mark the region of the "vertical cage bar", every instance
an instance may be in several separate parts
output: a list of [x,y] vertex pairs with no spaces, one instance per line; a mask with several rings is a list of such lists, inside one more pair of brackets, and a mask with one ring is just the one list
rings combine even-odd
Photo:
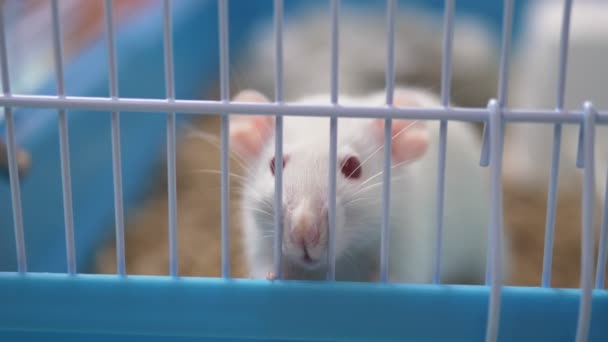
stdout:
[[[177,205],[176,182],[176,114],[170,111],[167,115],[166,131],[167,135],[167,166],[168,188],[168,209],[169,247],[170,261],[169,265],[170,271],[170,275],[174,277],[178,276],[179,261],[178,256],[177,223]],[[168,101],[173,101],[175,97],[173,52],[171,7],[170,0],[164,0],[163,5],[163,24],[164,46],[164,63],[166,96]]]
[[[502,41],[499,72],[498,89],[498,105],[502,108],[506,105],[508,94],[508,81],[510,62],[510,49],[512,32],[513,14],[513,0],[504,0],[503,13]],[[490,138],[487,123],[484,125],[482,151],[480,161],[480,166],[488,166],[490,162],[490,146],[488,146]]]
[[[336,220],[336,184],[337,132],[338,121],[337,116],[333,115],[330,119],[329,175],[329,193],[328,218],[329,226],[328,271],[328,280],[335,280],[336,252],[335,254]],[[340,0],[332,0],[331,3],[331,94],[331,102],[334,106],[338,104],[338,99],[339,49],[339,14]]]
[[380,282],[388,282],[389,266],[390,227],[390,191],[392,151],[391,147],[392,139],[392,119],[385,119],[384,145],[383,188],[382,226],[381,239],[381,255]]
[[[6,137],[11,195],[12,209],[13,213],[15,241],[16,247],[18,272],[23,273],[27,272],[27,262],[22,210],[21,196],[16,156],[17,155],[16,142],[14,130],[14,122],[12,108],[5,106]],[[9,71],[8,66],[8,56],[7,54],[4,15],[4,6],[0,6],[0,46],[1,72],[3,91],[5,96],[11,96]]]
[[[121,145],[120,132],[120,117],[118,112],[111,112],[111,119],[112,145],[112,154],[114,181],[114,195],[116,236],[117,270],[119,275],[124,276],[126,273],[124,231],[124,211],[122,187]],[[112,99],[118,99],[118,86],[116,58],[115,43],[113,19],[113,0],[105,0],[104,4],[105,24],[108,52],[109,74],[109,81],[110,95]]]
[[584,167],[583,156],[583,138],[584,130],[582,125],[579,130],[578,138],[578,142],[576,160],[576,167],[578,168],[582,168]]
[[[229,115],[222,115],[221,120],[221,232],[222,242],[221,246],[222,252],[222,278],[230,278],[230,231],[229,198],[229,166]],[[220,0],[218,9],[220,42],[220,77],[221,97],[223,102],[227,103],[229,100],[229,63],[228,30],[228,0]]]
[[229,67],[228,34],[228,0],[219,0],[218,7],[219,38],[220,50],[220,93],[222,101],[227,101],[229,98]]
[[275,39],[275,102],[282,103],[284,100],[283,69],[283,0],[274,0],[274,17]]
[[163,5],[163,23],[164,45],[164,65],[165,77],[166,95],[169,100],[175,100],[175,95],[174,70],[173,51],[172,26],[171,0],[164,0]]
[[[12,1],[2,0],[0,3],[6,3],[4,10],[6,17],[5,26],[13,28],[11,29],[15,32],[14,36],[18,36],[22,34],[23,31],[18,24],[23,12],[27,7],[24,3],[24,1]],[[25,44],[12,44],[11,49],[13,59],[19,61],[23,60],[24,56],[24,50]],[[22,72],[23,66],[16,63],[14,63],[18,65],[12,65],[12,70],[16,70],[18,74],[21,70]],[[11,44],[10,40],[10,36],[9,39],[6,43],[7,46]]]
[[282,216],[283,211],[282,208],[282,190],[283,184],[282,180],[283,176],[283,122],[282,117],[277,117],[275,125],[275,183],[274,206],[275,210],[274,214],[275,234],[274,257],[275,278],[281,279],[282,275],[282,260],[281,256],[282,246],[282,229],[283,225]]
[[[275,118],[275,203],[274,205],[275,209],[274,216],[275,230],[274,261],[275,277],[279,279],[282,277],[282,264],[281,247],[283,238],[283,212],[282,208],[283,160],[282,146],[283,130],[283,117],[278,115]],[[275,103],[281,103],[284,101],[283,68],[283,0],[275,0],[274,5],[275,52]]]
[[330,120],[330,142],[329,165],[329,191],[328,220],[329,224],[328,259],[328,280],[335,280],[335,266],[336,262],[335,247],[336,214],[335,216],[336,208],[336,180],[337,136],[337,116],[332,116]]
[[396,0],[387,0],[387,62],[385,75],[386,85],[386,104],[390,106],[393,104],[395,77],[395,55],[394,51],[395,41],[395,18],[397,7]]
[[8,66],[7,41],[6,43],[4,10],[6,6],[0,6],[0,43],[1,65],[1,72],[3,92],[7,96],[11,96],[10,82],[10,78]]
[[608,175],[607,173],[604,201],[603,213],[598,250],[598,255],[596,273],[596,289],[603,289],[605,280],[606,267],[608,259]]
[[[381,243],[380,274],[380,282],[388,282],[389,266],[390,224],[390,190],[391,172],[392,150],[392,119],[388,118],[385,121],[384,144],[383,186],[383,201]],[[387,50],[386,81],[386,106],[393,106],[394,88],[394,60],[395,28],[396,0],[387,0]]]
[[454,0],[445,0],[444,17],[444,29],[442,49],[443,50],[441,82],[441,103],[443,107],[448,107],[451,95],[451,86],[452,52],[453,38],[454,24],[453,20],[454,16]]
[[572,7],[572,0],[564,0],[564,5],[562,19],[560,41],[559,67],[558,74],[558,80],[556,98],[556,107],[558,110],[562,110],[564,106],[565,96],[567,63],[568,59],[569,42],[570,22]]
[[115,45],[115,38],[113,18],[113,0],[105,0],[104,4],[105,24],[107,40],[109,71],[110,92],[110,96],[115,100],[118,96],[118,85],[116,56]]
[[52,0],[51,6],[52,12],[53,35],[54,57],[56,78],[57,90],[58,95],[62,98],[65,94],[64,78],[63,65],[63,51],[61,33],[61,24],[60,20],[58,0]]
[[492,158],[490,166],[491,178],[490,218],[488,254],[488,260],[490,260],[490,296],[488,314],[488,320],[486,334],[486,342],[497,341],[498,333],[501,303],[502,273],[502,240],[503,220],[502,197],[502,184],[501,180],[502,170],[502,150],[504,135],[502,113],[497,101],[491,100],[488,106],[489,114],[489,127],[491,141],[490,143]]
[[[76,262],[72,198],[70,161],[69,152],[69,134],[66,110],[61,109],[58,111],[59,119],[59,128],[61,169],[63,200],[65,227],[65,233],[67,264],[68,274],[76,274]],[[63,55],[58,0],[52,0],[52,7],[53,37],[55,68],[57,83],[57,92],[59,97],[65,97],[63,62]]]
[[594,222],[595,180],[594,176],[595,170],[594,146],[595,140],[595,126],[596,114],[592,104],[589,102],[584,103],[584,117],[583,121],[584,131],[584,140],[583,144],[584,150],[583,188],[582,209],[581,274],[581,293],[577,326],[576,341],[579,342],[587,341],[588,337],[591,318],[591,300],[593,281],[593,254]]
[[[510,60],[510,47],[512,31],[513,13],[513,0],[504,0],[503,13],[502,44],[500,62],[498,88],[498,96],[497,105],[502,109],[506,105],[508,93],[507,94]],[[491,142],[491,129],[484,124],[481,165],[486,166],[490,165],[492,156],[490,151],[494,151],[494,147],[488,146]],[[489,284],[492,276],[492,264],[491,255],[489,252],[486,264],[486,284]],[[490,235],[487,242],[490,244]],[[501,125],[501,131],[505,128]],[[500,149],[502,156],[502,145]],[[504,130],[501,134],[503,136]]]
[[483,127],[482,136],[482,145],[481,149],[480,166],[484,167],[488,166],[490,162],[489,141],[489,131],[487,126],[488,126],[487,122],[485,122]]
[[[440,120],[440,134],[438,158],[437,188],[436,223],[436,233],[435,250],[433,270],[433,283],[439,284],[441,280],[441,267],[442,245],[443,230],[444,210],[445,182],[445,176],[448,124],[447,120]],[[445,0],[444,19],[443,52],[442,66],[441,93],[441,103],[444,108],[449,107],[449,102],[451,90],[451,66],[453,34],[454,27],[453,23],[454,11],[454,0]]]
[[331,0],[331,82],[330,86],[331,94],[331,104],[338,104],[339,78],[339,20],[340,0]]
[[[542,287],[550,287],[551,279],[552,259],[554,240],[555,212],[556,213],[559,172],[560,155],[562,135],[562,124],[555,124],[553,135],[552,160],[549,184],[549,188],[547,205],[543,261],[542,282]],[[562,19],[560,45],[558,77],[556,100],[556,110],[559,111],[563,110],[564,104],[567,63],[569,39],[569,30],[572,4],[572,0],[565,0]]]
[[513,0],[504,0],[503,19],[503,24],[502,41],[499,76],[498,93],[498,104],[501,109],[506,105],[508,97],[508,82],[510,62],[511,42],[513,15]]
[[555,215],[557,203],[557,196],[559,172],[560,153],[561,145],[562,128],[561,124],[556,124],[554,127],[553,137],[554,136],[552,152],[552,161],[549,182],[548,200],[547,204],[546,221],[544,247],[542,278],[541,282],[543,287],[550,287],[551,281],[552,262],[554,239]]

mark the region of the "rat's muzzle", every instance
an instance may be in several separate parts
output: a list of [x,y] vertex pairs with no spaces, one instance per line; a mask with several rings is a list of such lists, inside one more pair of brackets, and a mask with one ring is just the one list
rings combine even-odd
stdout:
[[328,233],[327,214],[327,210],[318,202],[314,202],[310,200],[302,200],[292,210],[288,210],[285,217],[284,254],[296,262],[308,268],[316,268],[324,263],[327,249],[327,237]]

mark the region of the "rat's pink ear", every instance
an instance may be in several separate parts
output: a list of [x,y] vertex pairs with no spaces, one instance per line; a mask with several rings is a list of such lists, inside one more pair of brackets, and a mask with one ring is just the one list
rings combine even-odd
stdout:
[[[392,157],[395,164],[415,160],[423,156],[428,149],[430,137],[425,122],[410,120],[392,120]],[[384,139],[384,132],[385,120],[381,119],[375,119],[373,123],[375,136],[377,137],[379,143],[383,145]]]
[[239,102],[269,102],[269,99],[264,95],[258,91],[251,89],[245,89],[236,94],[232,101]]
[[[262,148],[272,134],[274,126],[274,116],[266,115],[230,115],[230,144],[232,149],[240,156],[249,159],[256,158],[262,150]],[[270,102],[265,96],[259,92],[254,90],[243,90],[234,97],[233,101],[238,102]]]
[[[415,160],[423,156],[427,150],[430,142],[430,135],[425,121],[405,120],[394,119],[392,122],[392,156],[394,164]],[[425,105],[414,94],[407,91],[401,91],[395,88],[394,97],[394,105],[400,107],[417,107]],[[385,119],[374,119],[373,122],[375,136],[382,145],[384,141],[384,135]]]

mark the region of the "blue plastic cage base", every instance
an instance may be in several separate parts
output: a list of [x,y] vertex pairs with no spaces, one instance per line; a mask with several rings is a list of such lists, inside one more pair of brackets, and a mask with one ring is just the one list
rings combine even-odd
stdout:
[[[164,335],[169,340],[187,341],[194,336],[200,339],[335,341],[483,341],[485,334],[489,288],[484,286],[461,286],[300,282],[296,281],[226,280],[211,278],[177,278],[150,276],[76,275],[33,273],[29,274],[1,273],[0,278],[0,340],[31,336],[41,333],[51,333],[58,337],[95,337],[112,336],[112,340],[125,340],[133,336],[149,336],[160,341]],[[499,341],[546,341],[573,340],[575,335],[580,291],[576,289],[505,287],[503,291]],[[608,336],[608,290],[594,292],[590,337],[589,341],[606,341],[603,337]]]

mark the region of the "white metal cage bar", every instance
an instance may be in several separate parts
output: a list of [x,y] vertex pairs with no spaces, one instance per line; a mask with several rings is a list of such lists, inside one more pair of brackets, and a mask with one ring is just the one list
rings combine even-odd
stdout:
[[596,270],[596,289],[603,289],[605,285],[604,282],[605,282],[606,270],[608,259],[608,173],[607,171],[606,180],[606,185],[604,199],[603,214],[602,218],[599,242],[598,254]]
[[578,145],[576,159],[576,167],[579,168],[583,168],[584,166],[583,157],[584,159],[583,144],[583,126],[581,125],[579,130],[578,141]]
[[[229,191],[230,181],[229,176],[230,172],[229,149],[229,115],[224,115],[221,119],[221,162],[221,217],[222,261],[222,277],[226,278],[230,278],[230,234]],[[222,102],[228,102],[230,94],[229,81],[229,74],[228,15],[228,0],[220,0],[218,8],[219,37],[220,43],[220,76],[221,98]]]
[[[384,142],[384,158],[382,187],[383,197],[382,226],[381,237],[380,272],[380,282],[387,282],[389,279],[389,258],[390,236],[390,185],[392,166],[391,168],[392,156],[392,120],[388,117],[385,121]],[[395,0],[387,0],[387,44],[386,81],[386,106],[392,106],[394,101],[394,88],[395,78],[394,74],[395,62],[395,54],[394,50],[395,42],[395,15],[397,4]]]
[[[440,134],[438,158],[437,184],[436,229],[435,251],[433,271],[433,283],[438,284],[441,280],[441,267],[442,245],[443,230],[444,210],[445,182],[446,157],[448,124],[447,120],[440,120]],[[453,21],[454,13],[454,0],[446,0],[444,11],[444,25],[442,66],[441,75],[441,105],[445,108],[449,107],[451,88],[451,61],[454,25]]]
[[513,19],[514,4],[514,0],[504,0],[503,17],[502,40],[498,87],[498,106],[502,108],[506,106],[508,99],[508,91],[509,75],[511,51],[511,43]]
[[[562,133],[562,125],[558,123],[554,126],[552,158],[552,164],[550,176],[546,217],[545,239],[544,246],[545,250],[543,260],[542,287],[550,287],[555,224],[555,220],[557,201],[557,191],[558,185],[560,156]],[[569,32],[572,4],[572,0],[565,0],[562,20],[558,76],[556,100],[556,111],[563,111],[565,94],[565,86],[569,38]]]
[[502,152],[504,140],[504,125],[503,110],[507,101],[508,94],[507,90],[510,61],[513,14],[514,4],[512,0],[504,0],[503,17],[502,40],[498,86],[498,100],[491,100],[488,105],[488,122],[484,129],[484,136],[482,148],[482,165],[489,165],[491,181],[490,196],[490,220],[487,249],[486,268],[486,284],[491,285],[488,312],[488,320],[486,330],[486,342],[496,341],[498,336],[501,301],[502,277],[502,248],[503,220],[502,197]]
[[583,142],[584,162],[583,180],[582,217],[581,262],[581,294],[577,326],[576,341],[579,342],[587,341],[588,337],[591,318],[591,299],[593,283],[593,257],[594,253],[593,249],[594,225],[595,191],[595,158],[594,154],[596,114],[591,102],[584,103]]
[[[498,90],[498,97],[496,105],[500,107],[501,121],[504,120],[504,109],[507,101],[508,91],[507,91],[510,56],[513,16],[513,9],[514,5],[513,0],[505,0],[503,8],[502,46],[501,51],[499,71]],[[486,166],[490,165],[492,156],[491,154],[492,146],[488,146],[490,143],[490,136],[487,124],[484,128],[483,139],[481,165]],[[490,284],[492,277],[492,270],[494,263],[492,259],[493,254],[489,248],[486,264],[486,284]],[[488,236],[488,246],[491,246],[491,233]],[[501,130],[504,130],[504,125],[501,125]],[[499,142],[503,144],[503,138]],[[491,205],[496,205],[493,201]]]
[[[16,246],[18,271],[21,273],[27,272],[27,261],[23,221],[21,194],[19,180],[19,176],[16,157],[17,153],[14,124],[14,119],[11,106],[4,105],[4,111],[6,130],[6,139],[11,195],[15,240]],[[7,45],[6,41],[4,17],[4,6],[0,6],[0,46],[1,72],[3,91],[5,97],[11,97],[10,79],[8,65]]]
[[491,178],[490,199],[491,204],[490,209],[489,241],[488,246],[489,273],[490,295],[488,313],[488,319],[486,331],[486,342],[497,341],[498,333],[501,301],[502,275],[502,237],[503,221],[502,198],[502,184],[501,180],[502,170],[502,153],[504,133],[503,121],[501,117],[501,109],[497,100],[491,100],[488,105],[489,119],[488,124],[490,143],[490,174]]
[[[169,255],[170,275],[174,277],[178,276],[178,264],[177,215],[176,173],[176,112],[169,112],[167,115],[166,132],[167,136],[167,158],[168,204]],[[171,7],[169,0],[163,0],[163,27],[165,83],[167,100],[172,102],[175,98],[174,71],[173,53],[172,32]]]
[[[415,107],[359,106],[343,105],[316,105],[293,103],[254,103],[232,102],[225,103],[221,101],[203,100],[185,100],[177,99],[169,103],[164,99],[118,98],[67,96],[60,98],[56,96],[4,94],[0,96],[0,106],[7,107],[49,108],[56,109],[76,109],[96,111],[110,111],[114,110],[140,112],[144,115],[151,113],[164,113],[173,111],[182,113],[223,115],[226,111],[232,114],[253,115],[304,116],[311,117],[330,117],[335,115],[347,118],[385,118],[389,116],[394,119],[427,120],[431,121],[446,119],[452,121],[487,122],[487,109],[477,108],[451,107],[447,108]],[[551,109],[517,109],[503,108],[503,121],[508,122],[582,124],[581,110],[565,110],[558,112]],[[598,111],[596,123],[601,124],[608,124],[608,111]]]
[[394,0],[387,0],[386,12],[387,22],[387,47],[385,79],[386,85],[386,103],[388,106],[392,106],[394,101],[395,73],[395,38],[396,14],[398,3]]
[[[126,275],[125,247],[124,232],[124,214],[121,155],[120,123],[119,108],[111,112],[112,152],[113,169],[114,181],[114,196],[116,235],[117,273],[122,276]],[[113,0],[105,0],[104,4],[105,24],[108,53],[109,80],[110,96],[113,100],[118,98],[118,75],[115,46],[115,37],[113,19]]]
[[[61,170],[63,200],[65,227],[65,233],[67,264],[67,269],[69,274],[76,274],[76,260],[72,198],[70,161],[69,152],[69,135],[66,110],[61,109],[58,111],[59,119],[59,127]],[[53,0],[51,4],[52,8],[53,38],[55,66],[57,89],[58,96],[61,97],[65,95],[63,64],[63,54],[61,34],[61,21],[60,21],[58,0]]]
[[[274,211],[275,236],[274,245],[274,267],[275,277],[279,279],[282,277],[282,258],[283,224],[283,208],[282,204],[283,190],[283,117],[278,115],[275,118],[275,178]],[[283,103],[284,99],[283,70],[283,0],[275,0],[274,5],[275,52],[275,103]]]
[[559,110],[563,109],[565,99],[566,79],[567,63],[568,57],[570,24],[573,0],[564,0],[564,6],[561,26],[560,45],[559,62],[558,79],[556,93],[556,108]]
[[[328,215],[329,230],[328,249],[328,280],[335,280],[336,254],[336,190],[337,146],[338,124],[338,113],[334,113],[330,118],[329,168]],[[331,104],[337,107],[339,86],[338,80],[339,72],[339,20],[340,0],[331,0],[331,54],[330,59],[331,63],[330,88]]]
[[[508,96],[508,83],[510,60],[512,28],[513,20],[514,0],[504,0],[503,12],[502,39],[498,84],[498,105],[502,108],[506,107]],[[489,157],[490,159],[489,134],[486,123],[484,127],[482,149],[480,165],[484,166],[488,166],[490,162]]]

